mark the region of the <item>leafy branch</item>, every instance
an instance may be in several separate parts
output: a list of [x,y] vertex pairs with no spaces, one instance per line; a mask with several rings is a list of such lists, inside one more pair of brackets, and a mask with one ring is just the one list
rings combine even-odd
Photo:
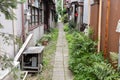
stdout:
[[[18,3],[22,3],[26,1],[24,0],[19,0],[21,1],[13,0],[0,0],[0,12],[4,14],[6,19],[11,20],[16,19],[15,14],[13,11],[13,9],[17,9],[17,5]],[[4,27],[3,26],[0,22],[0,27]]]

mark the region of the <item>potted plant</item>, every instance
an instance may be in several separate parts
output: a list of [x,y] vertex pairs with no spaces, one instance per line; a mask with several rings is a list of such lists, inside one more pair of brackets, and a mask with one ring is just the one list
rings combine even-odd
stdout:
[[46,34],[41,38],[41,42],[43,46],[44,44],[46,46],[50,40],[51,39],[51,35],[47,34]]

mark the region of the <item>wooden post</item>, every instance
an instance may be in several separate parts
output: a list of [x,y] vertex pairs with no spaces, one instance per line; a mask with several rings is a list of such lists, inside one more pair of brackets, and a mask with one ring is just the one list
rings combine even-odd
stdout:
[[118,70],[120,67],[119,68],[120,65],[120,33],[119,35],[119,49],[118,60]]
[[99,20],[98,25],[98,49],[97,49],[99,53],[100,51],[100,46],[101,34],[101,21],[102,9],[102,0],[99,0],[99,4],[100,2],[99,7],[99,18],[98,22]]
[[107,52],[108,48],[108,34],[109,26],[109,22],[110,10],[110,0],[107,0],[107,8],[106,21],[105,33],[105,37],[104,48],[104,58],[107,58],[108,54],[108,50]]

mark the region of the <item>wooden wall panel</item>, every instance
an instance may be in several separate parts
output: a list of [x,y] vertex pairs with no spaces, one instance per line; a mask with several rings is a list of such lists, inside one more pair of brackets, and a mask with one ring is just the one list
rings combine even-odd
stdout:
[[[119,10],[120,6],[120,0],[117,0],[113,1],[115,0],[110,0],[111,1],[110,6],[110,13],[108,23],[109,21],[108,25],[109,29],[108,27],[108,34],[107,32],[108,36],[108,40],[107,45],[108,45],[107,50],[108,56],[109,54],[109,52],[118,52],[119,40],[119,35],[120,34],[116,33],[115,29],[116,30],[117,23],[120,18],[120,8]],[[105,40],[106,26],[107,9],[107,2],[108,0],[103,0],[102,3],[102,15],[101,30],[101,51],[104,51],[105,44]],[[98,34],[98,23],[99,9],[99,5],[93,5],[91,8],[91,14],[90,25],[93,30],[94,30],[93,39],[97,40]]]
[[[118,35],[119,34],[115,32],[118,20],[120,19],[120,9],[119,11],[120,5],[119,6],[120,0],[117,0],[113,1],[115,0],[110,0],[111,1],[110,6],[110,11],[109,20],[108,27],[109,25],[108,32],[108,42],[107,46],[108,44],[107,50],[108,56],[109,54],[109,52],[118,52],[118,46],[119,42],[117,41],[119,41],[118,37],[119,39]],[[101,36],[101,51],[105,50],[104,49],[105,43],[105,33],[106,21],[107,7],[107,2],[108,0],[103,0],[102,11],[102,27],[101,25],[102,28],[101,33],[102,31]]]
[[109,28],[110,26],[108,34],[109,34],[108,38],[109,36],[108,43],[108,47],[109,45],[108,50],[108,52],[113,51],[114,52],[118,52],[118,48],[119,38],[118,40],[119,36],[118,38],[118,32],[117,34],[115,30],[116,30],[117,23],[120,18],[120,8],[119,10],[120,6],[120,3],[119,5],[120,1],[120,0],[114,0],[116,1],[112,0],[111,0],[111,4],[110,9],[111,7],[110,12],[110,13]]
[[97,40],[98,34],[98,20],[99,16],[98,18],[99,14],[99,6],[100,5],[96,4],[92,6],[91,7],[91,11],[90,22],[90,26],[93,30],[94,34],[93,32],[93,39],[96,40]]

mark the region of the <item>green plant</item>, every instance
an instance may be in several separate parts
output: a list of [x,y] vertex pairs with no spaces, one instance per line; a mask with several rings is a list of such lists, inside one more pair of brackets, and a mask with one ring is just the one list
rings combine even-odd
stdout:
[[52,28],[50,29],[51,39],[52,41],[56,41],[58,36],[58,29],[56,28]]
[[96,50],[96,45],[97,45],[96,41],[94,41],[90,38],[89,34],[91,34],[91,32],[89,32],[88,31],[88,35],[85,35],[84,33],[81,33],[74,30],[70,33],[69,34],[69,29],[68,32],[66,34],[66,39],[68,40],[69,46],[69,66],[70,70],[74,73],[74,80],[118,80],[120,79],[118,71],[114,70],[110,63],[109,64],[107,60],[104,60],[103,53],[97,53]]
[[118,63],[118,53],[114,52],[110,52],[110,61],[114,68],[119,68]]
[[[0,55],[0,68],[2,69],[0,71],[2,70],[4,71],[5,69],[9,69],[10,72],[10,74],[12,74],[12,75],[10,75],[12,77],[14,78],[14,80],[18,80],[19,76],[21,76],[21,74],[20,74],[20,69],[18,69],[19,68],[14,65],[14,62],[13,59],[9,58],[8,56],[5,55]],[[19,73],[19,74],[18,74]],[[8,75],[9,75],[9,74]]]
[[[50,31],[49,35],[51,35],[51,39],[48,45],[46,46],[45,47],[43,54],[43,69],[41,73],[42,74],[38,74],[33,77],[36,77],[39,79],[37,80],[52,80],[52,75],[53,65],[54,55],[56,48],[57,39],[58,35],[58,29],[56,28],[51,28]],[[26,80],[29,80],[29,76],[28,79]],[[38,41],[37,45],[39,43]],[[35,79],[30,79],[33,80]]]
[[118,61],[118,53],[112,52],[110,52],[110,57],[112,61]]
[[6,55],[0,55],[0,61],[1,69],[3,70],[7,68],[10,68],[11,67],[12,69],[13,65],[13,61],[10,57],[9,59]]
[[64,14],[62,18],[62,22],[65,23],[69,22],[68,21],[68,15],[66,14]]
[[57,0],[57,3],[56,3],[58,15],[62,15],[62,9],[61,4],[62,6],[62,1],[61,0]]
[[69,23],[69,27],[74,29],[76,26],[76,22],[75,24],[74,20],[70,20]]
[[[26,0],[18,0],[20,1],[14,0],[9,0],[11,1],[4,0],[0,0],[0,12],[4,14],[6,19],[7,19],[11,20],[16,19],[15,14],[13,11],[13,9],[16,9],[17,8],[17,4],[20,3],[22,3]],[[3,27],[1,23],[0,22],[0,27]]]
[[96,74],[97,80],[119,80],[120,79],[119,74],[115,69],[112,68],[114,67],[110,66],[112,65],[104,62],[95,63],[97,62],[93,63],[94,73],[95,76]]
[[58,14],[56,13],[54,17],[56,24],[58,21]]
[[67,23],[66,23],[63,29],[64,29],[65,32],[68,32],[69,30],[69,26],[68,28],[69,24]]
[[62,15],[68,14],[67,13],[67,9],[65,8],[64,7],[62,11]]
[[44,37],[41,38],[41,42],[46,41],[50,41],[51,37],[51,35],[50,34],[46,34],[42,36]]

